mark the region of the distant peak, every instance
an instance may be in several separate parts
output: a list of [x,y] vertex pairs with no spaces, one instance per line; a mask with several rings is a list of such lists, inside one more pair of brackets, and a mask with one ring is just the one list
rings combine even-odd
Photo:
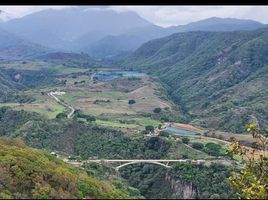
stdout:
[[248,19],[244,19],[232,18],[228,17],[224,18],[218,17],[212,17],[198,21],[201,22],[231,22],[229,23],[234,22],[252,22],[262,24],[259,22],[254,20]]

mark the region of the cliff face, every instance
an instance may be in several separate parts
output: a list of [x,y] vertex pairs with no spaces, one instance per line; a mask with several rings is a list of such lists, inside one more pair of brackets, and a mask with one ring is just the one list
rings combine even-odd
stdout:
[[196,186],[195,186],[191,183],[186,183],[182,182],[179,180],[175,180],[174,178],[167,174],[165,178],[167,182],[169,182],[171,188],[173,195],[172,193],[173,198],[180,199],[194,199],[198,197],[198,190]]

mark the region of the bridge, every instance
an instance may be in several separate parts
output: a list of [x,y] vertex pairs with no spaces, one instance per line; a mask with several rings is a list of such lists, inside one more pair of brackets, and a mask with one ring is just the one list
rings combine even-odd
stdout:
[[170,168],[172,167],[168,164],[171,163],[185,163],[200,164],[205,163],[205,160],[194,160],[186,159],[168,160],[158,159],[154,160],[150,159],[151,160],[131,160],[133,159],[127,160],[118,160],[120,159],[112,160],[105,159],[101,160],[87,160],[79,162],[77,161],[69,161],[65,160],[69,163],[77,166],[81,166],[86,163],[100,163],[98,164],[107,163],[113,163],[120,164],[114,168],[118,171],[121,168],[130,165],[140,163],[145,163],[154,164],[162,166],[166,168]]

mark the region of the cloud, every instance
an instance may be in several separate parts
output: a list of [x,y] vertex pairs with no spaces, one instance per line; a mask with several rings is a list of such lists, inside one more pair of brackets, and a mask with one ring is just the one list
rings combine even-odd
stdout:
[[63,9],[69,7],[67,6],[0,6],[0,10],[2,10],[9,14],[10,17],[15,18],[21,17],[32,13],[46,9],[51,9],[49,8],[56,9]]
[[200,20],[212,17],[232,18],[249,19],[255,20],[264,23],[268,23],[268,6],[111,6],[111,10],[112,9],[119,11],[129,10],[136,11],[140,15],[149,21],[158,25],[162,26],[181,25]]
[[[268,23],[268,6],[86,6],[85,9],[95,9],[93,10],[110,9],[119,12],[133,11],[137,12],[140,16],[153,23],[165,27],[173,25],[181,25],[200,20],[212,17],[232,18],[249,19],[255,20],[264,23]],[[31,13],[50,8],[55,9],[62,9],[70,7],[68,6],[0,6],[0,9],[5,11],[13,17],[20,17]]]

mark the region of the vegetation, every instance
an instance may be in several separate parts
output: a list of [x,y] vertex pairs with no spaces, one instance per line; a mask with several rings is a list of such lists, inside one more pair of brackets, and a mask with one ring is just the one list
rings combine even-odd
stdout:
[[196,188],[198,192],[196,197],[203,199],[211,198],[215,198],[216,196],[220,199],[224,199],[235,198],[236,196],[233,191],[232,191],[227,179],[233,169],[228,168],[222,165],[217,164],[213,164],[208,167],[203,165],[194,165],[183,163],[179,164],[176,164],[172,171],[172,176],[178,180],[183,183],[191,183],[195,189]]
[[148,164],[137,164],[133,165],[130,165],[120,169],[120,173],[123,178],[127,180],[130,184],[131,185],[139,190],[142,195],[147,199],[171,198],[172,194],[172,191],[167,181],[165,181],[165,175],[167,171],[165,168],[160,167],[156,165]]
[[203,144],[198,142],[194,142],[193,144],[192,142],[192,147],[196,149],[201,150],[205,147],[204,146]]
[[152,111],[155,113],[160,113],[161,112],[161,108],[156,108]]
[[182,141],[184,144],[188,144],[190,140],[188,137],[184,137],[183,136]]
[[222,152],[223,150],[221,145],[210,142],[208,143],[206,143],[204,151],[210,155],[215,156],[221,156],[226,154]]
[[67,114],[65,113],[60,113],[56,115],[57,120],[58,119],[62,119],[67,118]]
[[129,100],[128,104],[131,104],[129,105],[134,104],[136,103],[136,101],[132,99],[130,100]]
[[55,198],[53,199],[67,198],[71,199],[78,198],[130,198],[136,197],[130,195],[127,191],[123,191],[117,188],[107,181],[101,181],[95,178],[88,176],[84,171],[76,169],[64,163],[60,160],[45,152],[27,147],[21,140],[5,138],[0,138],[0,172],[1,176],[0,183],[0,198],[19,198],[46,199]]
[[258,148],[262,151],[257,153],[256,149],[250,149],[243,146],[238,143],[240,142],[235,141],[226,149],[231,155],[235,155],[241,157],[245,165],[242,170],[238,172],[234,172],[229,178],[229,180],[233,188],[237,193],[240,198],[247,199],[268,199],[268,157],[266,149],[268,145],[267,131],[265,135],[261,133],[256,124],[251,124],[247,126],[247,131],[252,134],[252,136],[258,140],[256,144],[255,148]]
[[153,132],[154,130],[154,126],[150,125],[146,125],[148,126],[145,126],[145,131],[148,132]]
[[135,165],[130,165],[125,167],[120,170],[122,177],[128,180],[132,186],[138,188],[143,196],[147,198],[156,198],[179,199],[202,198],[200,199],[217,198],[228,199],[237,197],[231,189],[227,179],[230,173],[231,169],[223,166],[214,164],[208,167],[202,165],[182,164],[176,164],[171,170],[167,170],[167,169],[160,166],[149,164],[137,164]]
[[89,115],[85,114],[80,110],[76,110],[74,114],[74,118],[77,118],[75,119],[80,118],[86,119],[87,122],[91,122],[96,121],[96,117]]
[[192,32],[178,33],[162,38],[153,40],[144,44],[132,54],[122,61],[122,66],[144,71],[160,78],[169,92],[169,95],[180,108],[181,112],[185,114],[185,120],[200,126],[240,133],[244,132],[244,124],[248,123],[253,119],[249,116],[254,116],[258,118],[261,127],[268,123],[268,105],[266,99],[268,94],[267,83],[268,61],[267,57],[268,47],[267,28],[253,31],[219,32]]

